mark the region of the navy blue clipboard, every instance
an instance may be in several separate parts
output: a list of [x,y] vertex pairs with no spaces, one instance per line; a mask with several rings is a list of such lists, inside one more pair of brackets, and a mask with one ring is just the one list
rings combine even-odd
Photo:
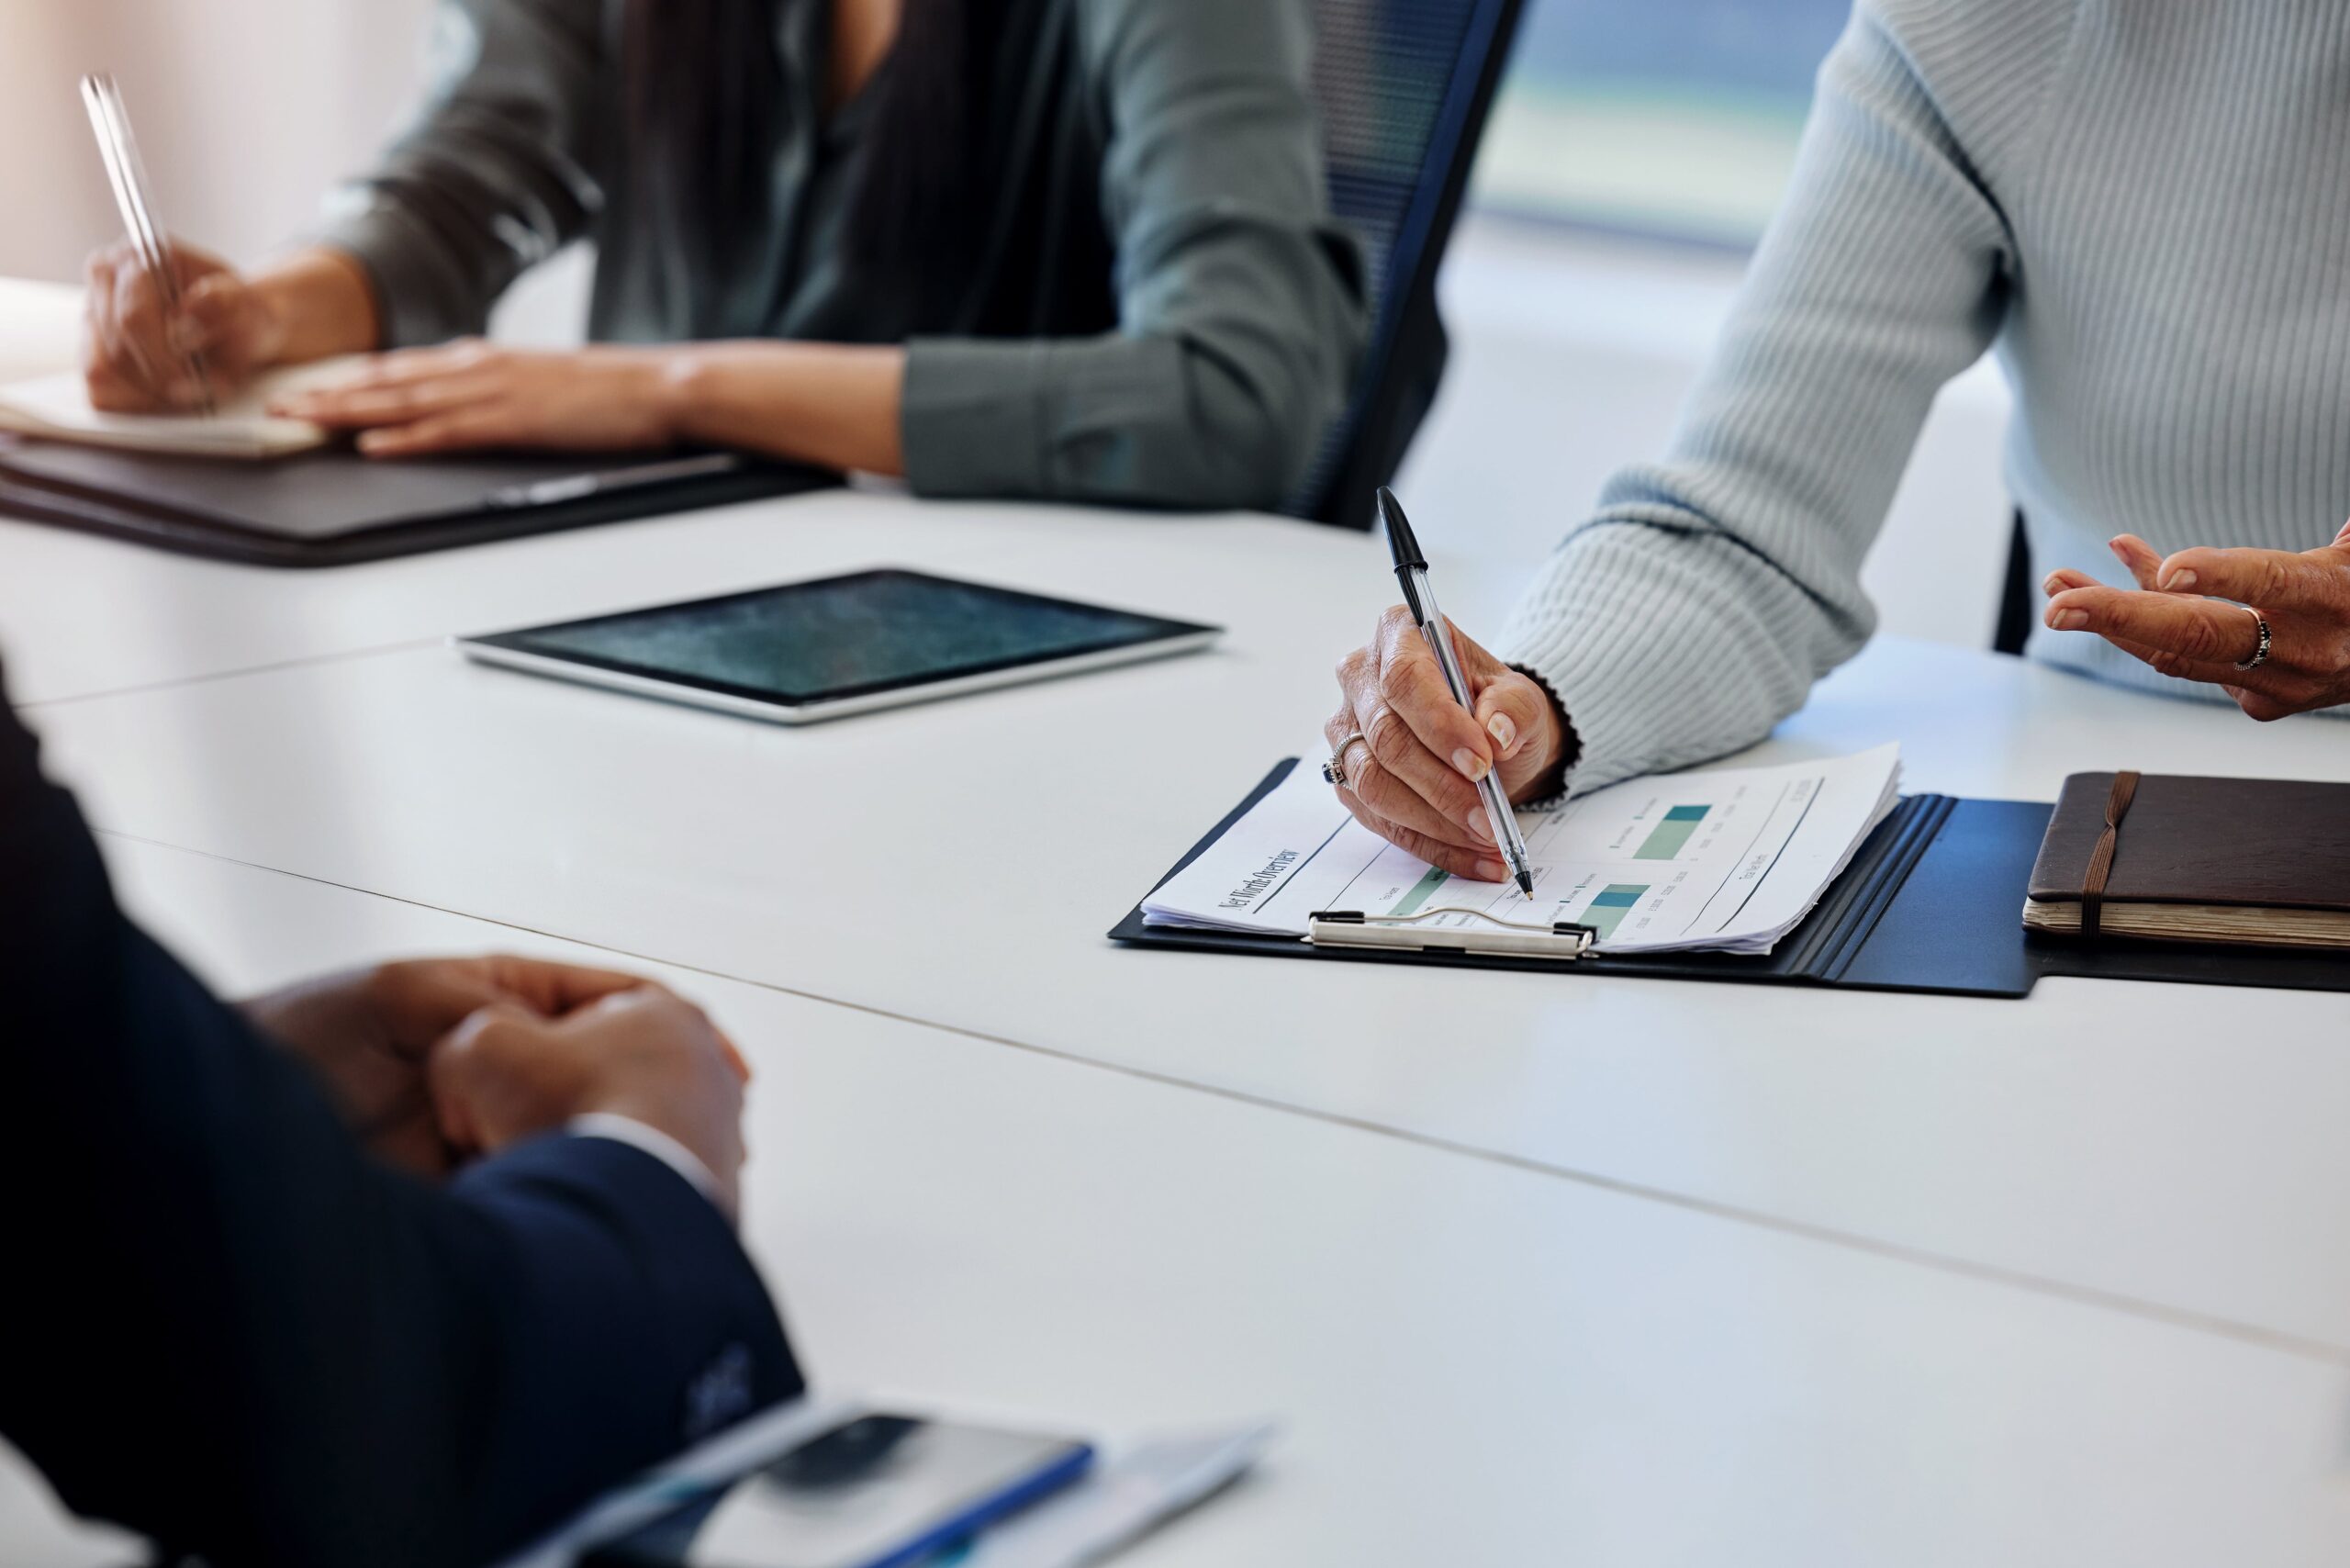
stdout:
[[[1293,938],[1147,925],[1138,904],[1108,935],[1132,946],[1315,959],[1788,984],[2009,999],[2023,998],[2046,975],[2323,991],[2350,991],[2350,954],[2108,939],[2087,944],[2027,934],[2020,925],[2026,889],[2053,807],[2049,804],[1919,794],[1906,797],[1872,834],[1814,912],[1768,956],[1693,953],[1613,956],[1599,952],[1571,961],[1444,951],[1407,952],[1314,946]],[[1170,878],[1206,849],[1299,765],[1292,757],[1280,765],[1167,874]]]

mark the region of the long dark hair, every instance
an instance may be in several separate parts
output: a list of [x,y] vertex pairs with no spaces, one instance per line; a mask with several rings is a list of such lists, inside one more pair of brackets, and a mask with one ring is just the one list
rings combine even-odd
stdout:
[[[764,212],[770,199],[768,152],[786,106],[775,39],[783,6],[834,4],[834,0],[627,0],[622,38],[633,161],[656,213],[726,263],[740,233],[736,214]],[[899,282],[918,282],[923,257],[977,212],[969,170],[989,125],[990,84],[1006,0],[904,0],[900,30],[889,58],[866,90],[876,95],[847,239],[855,262]]]

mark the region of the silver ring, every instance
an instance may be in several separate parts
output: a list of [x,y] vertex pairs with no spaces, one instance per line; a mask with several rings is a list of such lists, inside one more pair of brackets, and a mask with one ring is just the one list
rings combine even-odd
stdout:
[[2255,622],[2257,640],[2255,651],[2248,660],[2236,663],[2233,667],[2239,671],[2250,671],[2259,667],[2269,659],[2272,647],[2272,633],[2269,624],[2260,611],[2248,606],[2243,606],[2253,616]]
[[1356,741],[1362,741],[1368,745],[1368,738],[1362,732],[1358,731],[1350,734],[1340,742],[1322,768],[1322,773],[1326,781],[1338,788],[1347,788],[1349,783],[1345,766],[1345,756],[1348,750]]

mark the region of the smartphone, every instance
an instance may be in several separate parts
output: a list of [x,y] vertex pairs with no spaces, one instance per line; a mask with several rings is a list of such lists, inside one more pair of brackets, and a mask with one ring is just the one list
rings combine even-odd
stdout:
[[1091,1445],[1076,1439],[876,1412],[856,1415],[818,1434],[721,1490],[592,1552],[588,1562],[605,1568],[908,1568],[1082,1477],[1095,1458]]

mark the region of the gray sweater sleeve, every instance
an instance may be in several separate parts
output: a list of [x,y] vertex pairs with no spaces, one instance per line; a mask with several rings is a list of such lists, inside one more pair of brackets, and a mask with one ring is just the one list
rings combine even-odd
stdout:
[[519,274],[583,232],[601,204],[590,151],[604,111],[600,0],[442,0],[434,20],[431,85],[412,122],[370,174],[338,193],[323,240],[359,259],[375,286],[386,349],[428,343],[485,330],[491,305]]
[[909,347],[901,433],[914,490],[938,496],[1002,495],[1174,507],[1275,507],[1299,479],[1327,424],[1342,410],[1368,327],[1352,247],[1328,216],[1315,118],[1308,94],[1312,7],[1302,0],[1080,0],[1087,62],[1110,124],[1102,196],[1117,250],[1118,330],[1099,337],[1057,341],[915,340]]
[[1604,490],[1598,510],[1538,571],[1502,639],[1509,657],[1539,672],[1561,700],[1581,745],[1572,789],[1700,762],[1753,743],[1803,702],[1812,683],[1858,650],[1874,626],[1858,576],[1938,387],[1985,352],[2001,322],[2013,250],[2001,195],[2020,179],[2039,106],[2064,54],[2073,7],[2040,0],[1863,0],[1823,69],[1789,194],[1759,249],[1728,325],[1686,406],[1665,459],[1619,473]]

